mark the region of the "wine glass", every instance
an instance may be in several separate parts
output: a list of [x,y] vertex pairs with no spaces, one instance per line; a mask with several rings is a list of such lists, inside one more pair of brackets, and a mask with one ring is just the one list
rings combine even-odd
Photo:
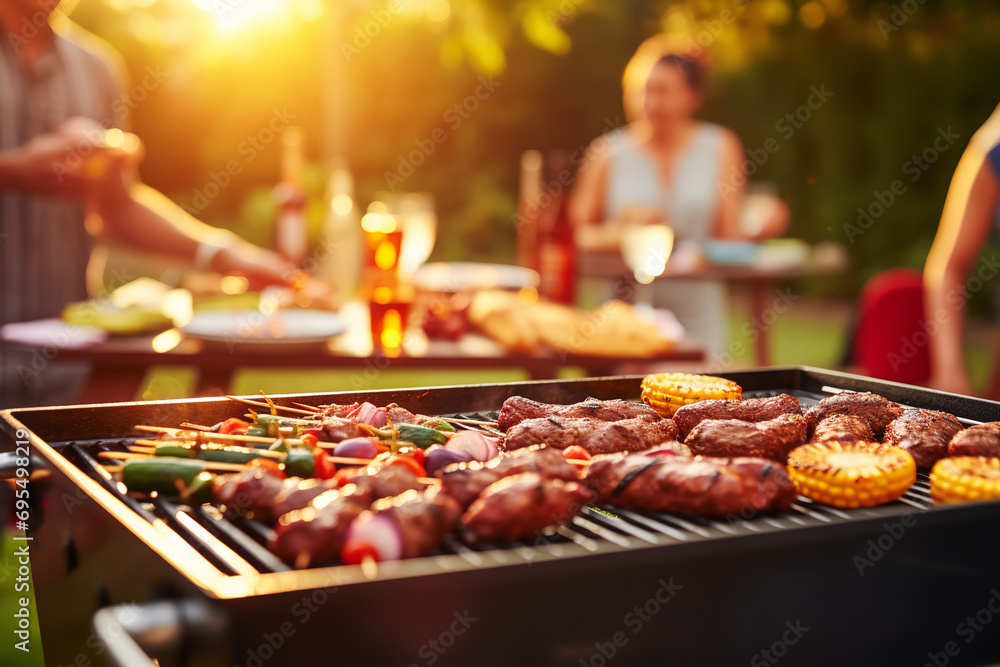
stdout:
[[397,216],[402,228],[402,242],[399,261],[400,272],[409,278],[427,260],[433,251],[436,239],[437,220],[433,196],[428,193],[413,192],[409,193],[400,193],[378,192],[375,196],[376,201],[383,202],[388,212]]
[[637,304],[652,309],[652,284],[655,278],[663,274],[674,244],[674,233],[671,227],[664,224],[646,224],[631,223],[623,225],[620,241],[622,255],[626,264],[633,272],[635,279],[639,284],[636,295]]

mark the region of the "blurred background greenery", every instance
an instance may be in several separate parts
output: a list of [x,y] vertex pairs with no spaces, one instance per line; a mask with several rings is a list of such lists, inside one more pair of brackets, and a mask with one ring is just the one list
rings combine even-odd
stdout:
[[[773,184],[792,207],[791,235],[813,242],[828,240],[848,244],[856,269],[840,280],[812,281],[802,289],[829,296],[853,296],[866,278],[887,267],[922,266],[936,227],[951,173],[967,141],[998,103],[996,63],[1000,62],[1000,7],[988,0],[683,0],[339,0],[81,0],[71,18],[112,44],[124,56],[132,81],[132,126],[148,146],[143,178],[213,224],[229,227],[251,240],[268,244],[274,205],[268,191],[278,178],[279,143],[253,145],[277,109],[292,113],[308,139],[314,230],[320,226],[327,169],[323,138],[333,122],[344,136],[343,153],[356,179],[357,200],[363,205],[399,171],[402,160],[439,127],[446,137],[397,189],[430,191],[437,199],[441,230],[434,259],[512,260],[519,156],[527,149],[579,148],[623,119],[620,82],[623,67],[642,39],[664,31],[711,57],[713,74],[701,117],[735,128],[749,151],[761,149],[772,136],[779,145],[753,177]],[[898,178],[907,189],[864,234],[852,240],[844,229]],[[941,129],[959,136],[925,171],[906,163],[932,146]],[[241,172],[206,205],[198,196],[230,159],[238,161]],[[783,120],[806,103],[813,87],[831,92],[830,99],[795,126]],[[323,94],[339,98],[343,117],[332,120],[324,111]],[[467,100],[485,80],[492,90],[470,111]],[[988,312],[991,295],[985,289],[971,305],[973,312]],[[149,71],[160,71],[163,83],[142,87]],[[336,86],[323,88],[333,61]]]

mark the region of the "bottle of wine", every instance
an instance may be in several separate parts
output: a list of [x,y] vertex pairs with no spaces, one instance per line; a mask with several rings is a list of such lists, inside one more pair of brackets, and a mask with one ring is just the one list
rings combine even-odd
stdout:
[[292,125],[282,133],[281,174],[280,182],[274,189],[273,193],[277,206],[277,211],[273,229],[273,247],[275,251],[297,265],[301,265],[308,255],[308,225],[306,217],[307,199],[303,184],[304,152],[303,138],[301,128]]
[[572,181],[572,172],[568,156],[563,150],[550,155],[548,171],[550,175],[546,180],[546,186],[551,202],[540,219],[540,237],[538,257],[538,268],[541,278],[540,292],[544,296],[559,303],[574,304],[576,296],[576,252],[572,222],[569,217],[569,198]]

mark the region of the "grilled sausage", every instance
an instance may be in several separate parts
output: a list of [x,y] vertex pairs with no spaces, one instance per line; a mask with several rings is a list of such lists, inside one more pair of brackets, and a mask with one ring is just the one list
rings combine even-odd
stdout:
[[828,397],[822,400],[806,412],[810,435],[814,430],[819,422],[832,415],[839,414],[845,414],[861,417],[867,421],[875,438],[881,440],[885,430],[889,423],[902,415],[903,409],[900,405],[881,396],[868,392],[863,393],[849,392],[844,392],[834,396]]
[[731,400],[705,400],[681,406],[672,417],[678,427],[680,439],[686,438],[690,431],[702,421],[710,419],[736,419],[749,422],[759,422],[773,419],[782,414],[801,414],[801,406],[796,398],[786,393],[778,396],[746,399],[741,401]]
[[884,443],[895,445],[909,452],[913,457],[918,468],[929,469],[939,460],[948,456],[949,444],[958,433],[963,430],[963,424],[952,414],[930,410],[916,409],[907,409],[901,416],[890,423],[886,429]]
[[641,417],[653,420],[661,420],[660,414],[645,404],[616,399],[603,401],[591,398],[578,403],[568,405],[540,403],[520,396],[513,396],[504,401],[498,419],[498,428],[503,432],[525,420],[549,417],[588,418],[603,421],[616,421]]
[[1000,422],[989,422],[979,425],[975,425],[963,430],[955,435],[948,446],[948,453],[952,456],[975,456],[1000,457]]
[[695,455],[722,457],[744,456],[769,458],[782,463],[787,461],[788,453],[794,448],[804,443],[806,438],[806,420],[801,414],[783,414],[771,420],[754,423],[734,419],[701,421],[690,433],[684,442]]
[[640,451],[656,446],[663,442],[677,439],[677,428],[674,422],[668,419],[650,420],[642,417],[610,422],[586,418],[549,417],[526,420],[509,429],[502,440],[502,445],[507,451],[538,444],[545,444],[556,449],[564,449],[571,445],[580,445],[592,455],[620,451]]
[[828,442],[844,442],[848,443],[865,442],[876,442],[875,438],[871,428],[866,420],[858,416],[843,414],[835,414],[821,420],[817,425],[809,441],[813,443]]

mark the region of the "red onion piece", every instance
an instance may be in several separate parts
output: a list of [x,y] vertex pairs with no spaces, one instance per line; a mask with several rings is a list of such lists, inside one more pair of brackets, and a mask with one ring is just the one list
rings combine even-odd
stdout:
[[439,445],[434,445],[426,451],[425,455],[424,466],[428,476],[434,476],[436,472],[453,463],[466,462],[473,460],[472,454],[465,452],[453,451]]
[[492,449],[487,441],[487,438],[480,433],[475,431],[463,431],[451,438],[445,446],[449,450],[456,452],[465,452],[470,454],[474,460],[480,461],[484,461],[488,460],[494,456],[496,451],[496,444],[494,441]]
[[398,527],[393,520],[386,516],[366,511],[353,521],[347,533],[341,554],[342,560],[348,564],[360,564],[362,555],[370,554],[379,562],[401,559],[403,554],[403,537]]
[[370,403],[366,402],[361,404],[357,412],[353,418],[358,424],[365,424],[380,428],[386,425],[386,413]]
[[378,453],[375,443],[375,438],[369,437],[356,437],[343,440],[336,446],[332,452],[334,456],[341,457],[365,459],[372,459],[376,457]]

